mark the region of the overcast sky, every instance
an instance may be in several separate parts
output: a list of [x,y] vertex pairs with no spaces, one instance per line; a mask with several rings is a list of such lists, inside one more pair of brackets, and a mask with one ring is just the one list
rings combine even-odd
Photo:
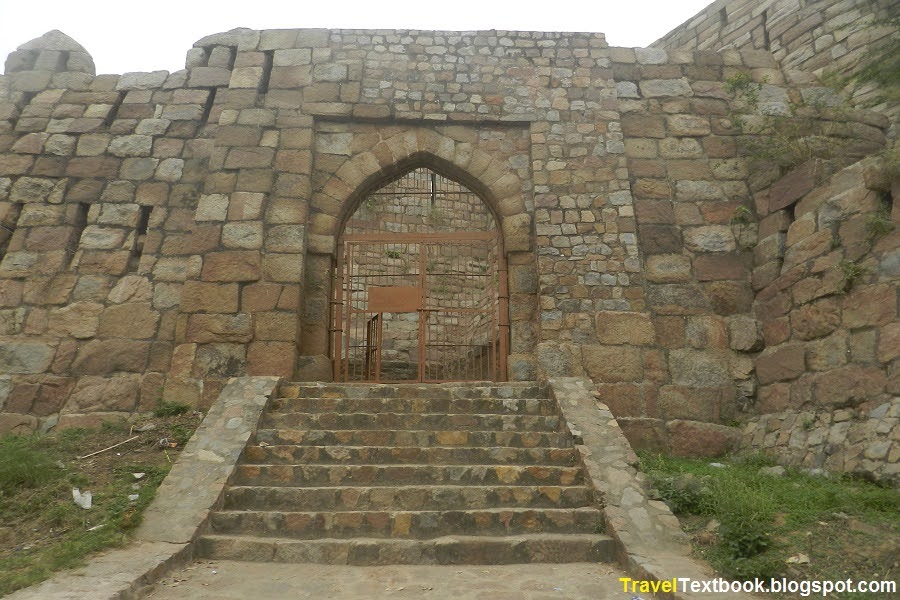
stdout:
[[317,0],[313,1],[234,0],[152,0],[148,2],[133,0],[0,0],[0,61],[17,47],[53,29],[59,29],[83,45],[94,58],[98,74],[161,70],[175,71],[184,68],[185,54],[195,41],[207,35],[239,27],[256,28],[324,28],[470,30],[581,31],[605,33],[611,46],[646,46],[700,11],[712,0],[600,0],[565,2],[542,0],[455,0],[448,2],[397,0]]

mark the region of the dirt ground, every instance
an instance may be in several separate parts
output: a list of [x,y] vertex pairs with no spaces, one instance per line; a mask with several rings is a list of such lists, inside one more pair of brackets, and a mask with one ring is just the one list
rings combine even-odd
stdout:
[[193,563],[162,580],[146,598],[154,600],[236,600],[330,599],[337,600],[575,600],[631,599],[632,594],[625,594],[618,578],[625,575],[617,566],[594,563],[502,565],[498,566],[387,566],[365,567],[299,564],[248,563],[228,561],[203,561]]

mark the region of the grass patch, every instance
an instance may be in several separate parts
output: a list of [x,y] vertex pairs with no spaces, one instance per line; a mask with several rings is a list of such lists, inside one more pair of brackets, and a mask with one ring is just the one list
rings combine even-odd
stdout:
[[[134,529],[140,524],[142,512],[151,502],[159,485],[170,468],[172,459],[157,446],[161,437],[175,438],[182,446],[200,423],[200,414],[189,415],[153,419],[154,428],[144,433],[132,433],[129,425],[107,425],[93,429],[74,428],[47,435],[16,436],[10,435],[0,437],[0,596],[40,582],[57,570],[81,566],[90,553],[125,543]],[[86,510],[73,503],[72,488],[93,492],[92,509]],[[125,440],[133,435],[140,435],[138,440],[87,459],[76,458]],[[138,480],[133,473],[145,473]]]
[[[712,467],[707,461],[642,454],[641,463],[659,498],[665,501],[681,519],[686,529],[693,534],[696,550],[724,576],[739,579],[785,576],[797,579],[895,579],[897,575],[896,557],[900,547],[900,494],[895,489],[848,478],[815,476],[795,469],[788,469],[783,477],[762,473],[759,469],[775,464],[761,456],[728,460],[725,467]],[[801,553],[811,558],[809,564],[788,564],[786,559]]]

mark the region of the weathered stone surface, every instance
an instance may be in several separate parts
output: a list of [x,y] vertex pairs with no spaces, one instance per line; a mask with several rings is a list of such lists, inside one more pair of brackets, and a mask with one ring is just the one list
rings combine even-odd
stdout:
[[648,281],[663,283],[685,282],[690,280],[691,274],[691,265],[688,257],[678,254],[649,255],[646,260],[646,274]]
[[24,374],[45,372],[53,357],[55,348],[48,343],[33,341],[11,341],[0,344],[0,373],[9,374],[19,373]]
[[886,380],[885,374],[883,370],[876,368],[857,365],[849,365],[822,373],[816,376],[814,381],[815,397],[816,402],[823,405],[844,406],[857,404],[871,399],[884,391]]
[[791,312],[790,317],[790,324],[796,336],[803,340],[810,340],[826,336],[832,332],[840,325],[841,319],[840,309],[837,301],[833,298],[825,298],[803,306]]
[[604,311],[596,314],[597,339],[601,344],[653,345],[655,341],[655,334],[653,325],[649,313],[610,311]]
[[696,457],[711,457],[720,456],[730,452],[739,446],[741,438],[741,433],[739,429],[710,423],[701,423],[693,421],[676,420],[669,422],[666,426],[671,451],[675,456]]
[[884,326],[896,319],[897,313],[897,291],[896,286],[881,284],[883,285],[861,286],[856,288],[846,295],[843,302],[843,326],[849,328],[856,328],[866,326]]
[[311,361],[297,361],[297,347],[296,343],[265,341],[259,341],[249,344],[247,352],[247,370],[250,375],[261,374],[274,375],[293,379],[295,362],[298,364],[298,371],[302,370],[304,377],[327,374],[328,379],[312,379],[316,380],[329,380],[331,372],[331,361],[326,359],[326,364],[324,372],[315,373]]
[[202,276],[203,281],[226,282],[256,281],[260,278],[261,270],[261,264],[260,253],[253,251],[230,251],[226,252],[216,252],[208,254],[204,257]]
[[582,350],[585,371],[592,379],[598,382],[640,381],[643,376],[643,368],[640,350],[629,346],[611,346],[583,345]]
[[149,302],[136,302],[111,306],[102,313],[98,335],[104,337],[115,337],[137,339],[145,339],[153,337],[156,333],[160,317],[159,313],[155,310]]
[[758,358],[756,366],[760,384],[764,385],[777,381],[783,381],[793,379],[801,375],[805,369],[805,351],[802,344],[785,344],[772,348],[766,348]]
[[232,315],[216,315],[194,314],[188,319],[187,334],[187,340],[198,343],[208,343],[225,342],[240,343],[249,342],[252,338],[252,316],[243,312]]
[[91,302],[76,302],[64,307],[50,310],[47,333],[63,336],[69,336],[79,339],[87,339],[96,336],[100,322],[100,316],[104,309],[103,305]]
[[141,376],[136,374],[107,377],[86,376],[79,379],[64,409],[65,413],[95,412],[102,411],[116,411],[129,412],[133,410],[137,401]]
[[702,350],[684,349],[674,349],[669,352],[669,367],[673,383],[680,386],[701,387],[719,387],[728,385],[731,381],[726,357],[722,353]]
[[736,245],[733,233],[730,227],[719,225],[710,225],[706,226],[689,228],[684,232],[685,246],[692,251],[701,252],[729,252],[735,249]]
[[201,345],[197,348],[193,363],[193,369],[192,376],[199,379],[239,377],[246,374],[247,365],[246,348],[239,344],[229,344],[216,343]]
[[751,317],[741,316],[735,316],[728,319],[728,324],[730,343],[730,347],[734,350],[741,352],[754,352],[760,350],[763,344],[762,330],[759,322]]
[[[233,313],[238,311],[239,288],[237,283],[224,284],[195,281],[186,281],[182,289],[180,304],[181,308],[184,312]],[[248,307],[248,310],[253,310],[253,307]]]
[[121,371],[140,373],[145,369],[150,348],[149,342],[121,339],[112,339],[108,340],[93,340],[81,346],[76,355],[72,367],[73,373],[91,375],[103,375]]

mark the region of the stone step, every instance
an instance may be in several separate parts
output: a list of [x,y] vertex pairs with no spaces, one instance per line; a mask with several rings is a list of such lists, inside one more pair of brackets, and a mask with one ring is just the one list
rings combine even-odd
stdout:
[[452,447],[384,446],[306,446],[286,445],[248,445],[244,451],[243,464],[347,464],[351,463],[372,464],[406,464],[410,463],[429,464],[523,464],[573,466],[578,464],[579,453],[573,448]]
[[487,414],[493,413],[504,414],[519,414],[555,416],[559,413],[555,402],[546,398],[418,398],[372,397],[358,398],[336,397],[292,397],[274,399],[269,408],[271,413],[290,412],[321,413],[329,412],[342,413],[384,413],[388,412],[401,413]]
[[341,511],[364,510],[456,510],[510,507],[527,508],[575,508],[593,505],[595,492],[587,486],[508,486],[442,485],[438,486],[393,487],[330,487],[300,488],[269,486],[231,486],[224,495],[224,508],[230,510],[334,510]]
[[533,465],[436,465],[420,464],[398,465],[264,465],[237,464],[234,485],[297,486],[379,486],[461,484],[482,485],[582,485],[585,479],[582,467],[541,466]]
[[573,443],[569,433],[555,432],[481,431],[463,430],[448,430],[444,431],[422,430],[310,430],[286,428],[263,428],[256,431],[255,438],[257,443],[263,442],[274,445],[288,444],[307,445],[397,446],[414,447],[446,446],[463,447],[507,447],[524,448],[547,447],[563,448],[572,447]]
[[391,413],[374,414],[370,413],[309,413],[292,412],[288,413],[267,413],[263,418],[263,426],[270,427],[332,430],[337,429],[356,429],[433,430],[437,431],[456,430],[536,431],[556,431],[560,426],[560,418],[555,416],[511,415],[489,414]]
[[490,398],[510,399],[515,398],[547,398],[546,388],[531,382],[500,383],[408,384],[332,384],[292,382],[282,384],[279,388],[279,397],[284,398],[366,398],[413,398],[417,399]]
[[483,536],[450,536],[426,540],[392,539],[334,539],[302,540],[283,538],[211,535],[203,535],[197,540],[196,550],[198,557],[217,560],[234,560],[264,562],[335,564],[346,565],[381,565],[400,564],[473,565],[583,562],[614,562],[616,551],[614,541],[606,535],[594,534],[531,534],[499,537]]
[[274,536],[306,539],[359,537],[405,539],[425,539],[450,535],[510,535],[534,533],[594,533],[603,526],[603,512],[591,507],[575,508],[501,508],[469,510],[391,511],[353,511],[345,512],[327,511],[305,512],[220,510],[211,514],[209,523],[213,532],[221,534],[239,534],[257,536]]

